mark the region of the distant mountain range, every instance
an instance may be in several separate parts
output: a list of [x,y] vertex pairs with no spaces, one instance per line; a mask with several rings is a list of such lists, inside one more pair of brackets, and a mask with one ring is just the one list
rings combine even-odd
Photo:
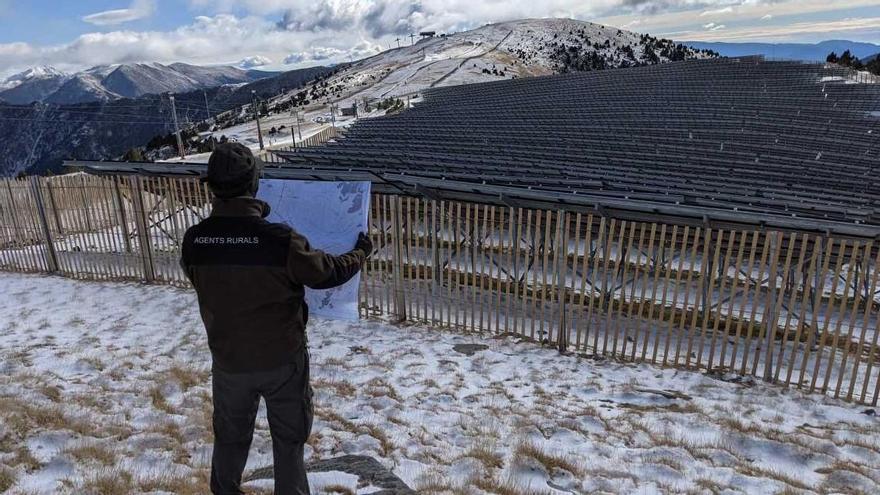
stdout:
[[[148,93],[132,98],[128,97],[63,105],[47,103],[35,103],[24,105],[0,104],[0,176],[12,176],[25,171],[31,173],[60,172],[62,159],[75,158],[86,159],[117,158],[130,148],[142,146],[155,136],[167,134],[173,131],[171,107],[168,98],[161,94]],[[314,67],[281,73],[244,84],[225,84],[208,88],[176,93],[176,111],[182,126],[201,121],[230,109],[244,105],[252,100],[251,90],[264,99],[278,94],[284,88],[299,88],[314,82],[334,70],[327,67]],[[121,77],[127,72],[119,72],[120,79],[104,79],[106,83],[100,87],[116,96],[121,90],[137,92],[153,91],[158,87],[168,88],[155,79],[132,80]],[[226,80],[216,72],[210,71],[221,81]],[[45,67],[32,72],[49,72]]]
[[0,82],[0,101],[19,105],[37,102],[62,105],[116,100],[122,98],[137,98],[147,94],[182,93],[229,84],[242,84],[273,76],[277,73],[254,70],[245,70],[229,66],[217,66],[205,67],[179,63],[164,65],[157,63],[138,63],[96,67],[77,73],[66,73],[49,66],[34,67]]
[[683,41],[682,43],[693,48],[713,50],[723,56],[733,57],[748,55],[763,55],[769,58],[775,58],[824,62],[828,54],[833,51],[839,55],[847,50],[864,62],[880,53],[880,45],[869,43],[840,40],[830,40],[814,44],[796,43],[740,43]]

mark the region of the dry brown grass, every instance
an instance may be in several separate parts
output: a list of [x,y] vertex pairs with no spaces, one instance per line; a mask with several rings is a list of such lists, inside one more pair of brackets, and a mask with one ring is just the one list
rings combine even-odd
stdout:
[[801,491],[788,486],[785,486],[783,489],[775,493],[774,495],[806,495],[808,492]]
[[79,405],[84,408],[99,410],[103,410],[103,404],[97,394],[85,393],[77,393],[67,397],[65,402]]
[[500,495],[544,495],[551,492],[537,490],[533,487],[525,486],[510,479],[502,480],[494,476],[484,476],[473,477],[469,482],[469,484],[491,494]]
[[348,381],[343,381],[320,379],[315,379],[312,384],[315,389],[332,389],[335,396],[347,398],[354,398],[358,389]]
[[208,443],[212,443],[214,438],[213,429],[213,405],[211,395],[206,391],[200,391],[197,395],[198,404],[195,414],[190,415],[190,418],[199,429],[201,433],[202,440]]
[[59,403],[61,399],[61,390],[56,386],[45,385],[39,388],[40,393],[53,402]]
[[415,482],[413,488],[418,494],[445,495],[472,495],[471,491],[465,488],[452,485],[445,477],[438,473],[431,472],[422,474]]
[[828,466],[814,470],[816,473],[826,475],[840,475],[847,472],[856,474],[867,479],[878,486],[880,486],[880,475],[877,474],[876,471],[861,463],[851,461],[837,460]]
[[388,416],[388,421],[398,426],[402,427],[407,428],[411,426],[411,423],[407,421],[402,418],[395,416]]
[[345,369],[350,369],[351,365],[350,366],[349,360],[342,358],[331,358],[333,357],[325,359],[322,363],[316,363],[322,366],[327,367],[339,367]]
[[775,480],[793,488],[807,491],[812,490],[812,487],[804,483],[800,480],[775,469],[758,466],[752,463],[745,462],[741,462],[734,466],[734,470],[743,475],[758,478],[763,478]]
[[64,452],[79,462],[84,463],[95,462],[105,466],[113,466],[117,461],[117,453],[111,448],[107,446],[92,442],[85,442],[66,448]]
[[0,493],[4,493],[12,488],[17,480],[15,472],[11,469],[4,466],[0,466]]
[[175,409],[167,401],[160,385],[156,385],[151,388],[148,393],[152,404],[154,408],[168,414],[175,414]]
[[174,442],[175,446],[184,443],[184,436],[178,423],[168,418],[167,420],[152,424],[146,431],[162,434]]
[[8,461],[9,466],[22,468],[28,473],[34,472],[42,467],[42,465],[25,445],[21,445],[16,448],[10,461]]
[[332,494],[351,495],[355,495],[356,492],[345,486],[341,485],[327,485],[323,487],[323,493]]
[[209,371],[198,370],[180,365],[176,364],[171,367],[166,372],[170,379],[178,383],[183,391],[185,391],[193,387],[206,384],[209,377]]
[[402,400],[393,386],[382,379],[377,377],[367,382],[363,390],[364,394],[368,396],[377,398],[382,397],[387,397],[399,402]]
[[679,460],[667,455],[659,454],[652,454],[644,457],[645,462],[668,467],[673,470],[679,472],[685,472],[685,466]]
[[363,433],[368,435],[378,440],[380,444],[381,454],[386,457],[390,457],[391,453],[395,450],[396,446],[387,436],[379,425],[371,424],[367,424],[359,426],[359,430]]
[[564,470],[576,476],[581,476],[584,472],[584,467],[569,456],[552,453],[545,449],[541,446],[533,442],[526,441],[518,444],[514,451],[514,458],[523,461],[533,460],[540,464],[548,473],[552,473],[556,470]]
[[698,493],[711,493],[714,495],[718,495],[728,488],[719,484],[719,483],[714,480],[707,478],[699,478],[694,480],[694,484],[699,488]]
[[458,458],[472,458],[478,460],[486,469],[501,469],[504,465],[504,460],[503,455],[492,449],[490,445],[486,444],[478,444],[471,448]]
[[141,475],[136,478],[136,484],[140,491],[151,493],[154,492],[169,492],[178,495],[198,495],[210,493],[210,472],[208,468],[200,469],[188,474],[180,473],[159,473],[147,475]]
[[94,368],[99,371],[103,371],[105,369],[106,365],[101,359],[95,356],[88,357],[84,357],[79,360],[88,364]]
[[680,403],[675,402],[667,404],[645,404],[623,403],[619,407],[638,412],[662,412],[686,414],[697,414],[701,412],[701,409],[697,405],[690,402]]
[[101,433],[94,424],[66,413],[64,409],[57,404],[46,405],[9,397],[0,397],[0,418],[19,438],[25,438],[35,431],[50,431],[55,430],[70,431],[85,436],[99,437]]
[[134,477],[129,471],[119,468],[106,468],[94,472],[85,476],[79,484],[75,487],[76,493],[81,493],[85,495],[122,495],[134,493],[137,488]]
[[66,323],[70,326],[76,327],[80,327],[84,325],[86,322],[82,317],[77,316],[72,318]]
[[357,425],[349,420],[343,417],[330,408],[322,407],[315,407],[315,416],[323,421],[330,423],[333,429],[337,431],[347,431],[352,433],[356,433],[359,431]]

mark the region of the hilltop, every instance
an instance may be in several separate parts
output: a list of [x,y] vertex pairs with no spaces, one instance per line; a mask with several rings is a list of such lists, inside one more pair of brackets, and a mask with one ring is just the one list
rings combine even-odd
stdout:
[[584,21],[569,19],[528,19],[486,25],[470,31],[421,39],[408,46],[402,46],[356,62],[322,83],[321,91],[303,92],[293,95],[295,103],[300,104],[317,96],[321,101],[336,102],[352,98],[380,99],[412,95],[429,88],[553,74],[572,71],[599,70],[714,56],[711,52],[678,45],[671,41]]
[[[613,69],[716,56],[713,52],[689,48],[667,40],[588,22],[569,19],[526,19],[486,25],[469,31],[423,38],[339,68],[333,73],[301,89],[286,92],[268,100],[266,105],[264,129],[291,125],[289,110],[298,107],[305,111],[307,127],[330,119],[329,104],[345,109],[357,104],[359,115],[370,117],[401,109],[406,99],[417,98],[422,91],[435,87],[480,83],[577,71]],[[257,144],[256,128],[249,107],[240,107],[220,116],[211,138],[233,138],[252,146]]]
[[[132,147],[155,143],[168,143],[167,134],[173,131],[170,109],[156,94],[168,92],[191,92],[178,97],[179,119],[188,130],[187,137],[208,129],[215,131],[206,135],[218,139],[226,135],[255,146],[256,132],[249,103],[252,89],[265,103],[266,129],[291,125],[289,110],[294,107],[305,110],[308,126],[329,118],[329,104],[350,108],[355,103],[361,107],[361,114],[380,115],[379,107],[401,109],[398,99],[415,96],[429,88],[537,76],[573,71],[601,70],[715,56],[712,52],[693,49],[647,35],[570,19],[529,19],[486,25],[469,31],[430,37],[349,64],[303,69],[275,75],[226,67],[197,67],[184,64],[137,64],[94,68],[71,76],[48,68],[8,79],[0,100],[10,103],[35,100],[49,104],[1,108],[0,113],[0,135],[9,136],[0,146],[0,175],[14,175],[23,171],[59,170],[62,158],[95,159],[116,159]],[[206,112],[201,90],[211,85],[215,87],[206,91],[211,112]],[[260,79],[243,85],[234,82],[256,77]],[[108,112],[127,116],[107,119]],[[192,152],[206,146],[193,143]],[[80,108],[83,102],[91,102],[87,109]],[[150,155],[159,158],[166,157],[161,153]]]

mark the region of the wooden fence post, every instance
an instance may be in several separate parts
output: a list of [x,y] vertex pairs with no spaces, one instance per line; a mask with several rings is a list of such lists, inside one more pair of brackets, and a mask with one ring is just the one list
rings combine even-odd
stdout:
[[49,200],[49,206],[52,211],[55,224],[56,228],[56,232],[63,235],[63,224],[60,217],[60,214],[50,180],[46,180],[45,184],[46,188],[47,195]]
[[559,313],[558,323],[559,327],[558,340],[558,349],[561,354],[567,352],[568,340],[567,300],[567,296],[565,292],[567,284],[568,260],[568,237],[569,221],[567,212],[563,210],[557,210],[557,219],[558,225],[557,229],[556,248],[558,261],[557,272],[557,309]]
[[119,215],[120,226],[125,249],[127,253],[131,253],[132,249],[130,239],[128,220],[125,211],[125,206],[124,199],[119,182],[119,178],[113,178],[112,181],[114,185],[116,202]]
[[396,321],[401,322],[405,321],[407,316],[403,283],[403,254],[401,224],[401,197],[396,195],[391,197],[392,242],[393,246],[392,252],[393,288],[395,304],[395,315]]
[[147,283],[151,283],[155,281],[155,268],[153,263],[151,239],[148,225],[147,212],[144,205],[143,198],[142,179],[138,176],[131,176],[131,190],[134,207],[134,214],[138,232],[138,237],[144,269],[144,278]]
[[49,272],[56,272],[58,269],[58,262],[57,255],[46,213],[39,182],[39,177],[32,175],[31,180],[32,190],[40,222],[44,237],[46,247],[45,252],[47,267]]
[[[773,367],[772,344],[774,340],[778,325],[777,290],[777,279],[779,271],[779,259],[783,235],[781,232],[775,232],[770,238],[772,252],[774,253],[771,261],[765,312],[764,324],[765,330],[765,360],[763,380],[769,382],[773,380]],[[760,357],[760,352],[756,352],[755,358],[755,366]],[[788,246],[789,254],[793,248],[793,243]],[[756,290],[760,290],[759,286]]]
[[[436,321],[435,312],[438,305],[436,302],[442,289],[442,267],[440,263],[440,251],[438,243],[442,241],[442,232],[438,232],[438,211],[437,200],[431,198],[430,202],[431,216],[431,234],[430,238],[431,246],[431,257],[432,273],[431,277],[432,317],[432,322]],[[425,272],[427,276],[427,270]]]

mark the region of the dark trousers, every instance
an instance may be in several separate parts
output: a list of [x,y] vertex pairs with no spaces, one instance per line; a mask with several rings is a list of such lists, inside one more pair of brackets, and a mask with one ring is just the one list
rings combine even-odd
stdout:
[[214,368],[213,373],[213,426],[215,437],[212,460],[211,489],[214,495],[238,495],[243,493],[240,486],[252,439],[260,397],[264,398],[267,408],[267,417],[273,444],[275,495],[310,495],[303,457],[305,443],[311,431],[313,417],[312,392],[309,382],[309,364],[308,353],[304,350],[295,362],[270,371],[239,373],[230,373]]

